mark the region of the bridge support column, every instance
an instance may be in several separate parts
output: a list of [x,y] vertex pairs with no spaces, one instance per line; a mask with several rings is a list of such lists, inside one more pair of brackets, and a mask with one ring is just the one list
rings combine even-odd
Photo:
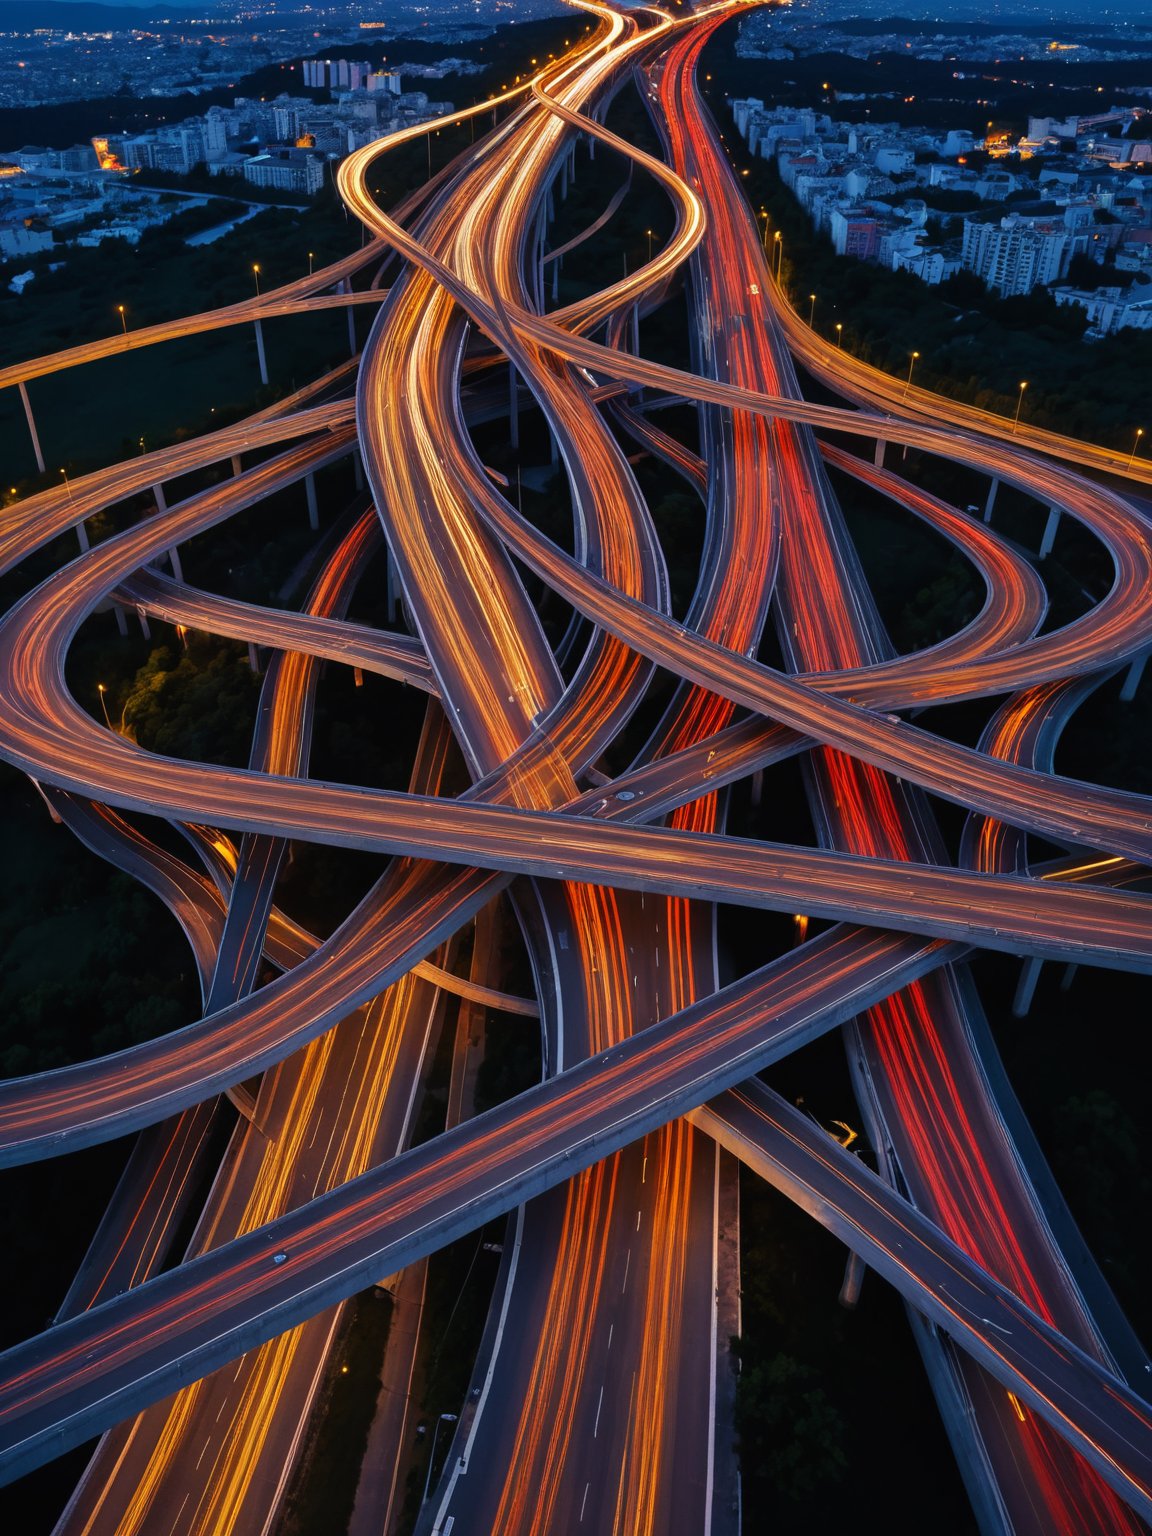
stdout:
[[1039,559],[1045,559],[1051,551],[1059,525],[1061,516],[1060,509],[1054,506],[1049,509],[1049,513],[1039,551]]
[[81,554],[89,552],[90,547],[90,543],[85,521],[81,520],[76,526],[76,532],[79,546]]
[[556,216],[555,209],[555,201],[553,191],[550,184],[547,194],[545,208],[546,206],[546,220],[550,224],[554,221]]
[[237,454],[231,456],[231,465],[233,476],[239,476],[242,472],[242,460],[241,455]]
[[127,617],[124,609],[122,605],[118,603],[113,603],[113,611],[115,616],[118,632],[122,637],[126,637],[128,633]]
[[237,1084],[225,1089],[226,1096],[240,1115],[251,1123],[256,1129],[260,1129],[256,1119],[256,1096],[247,1084]]
[[365,487],[365,478],[362,459],[358,444],[352,451],[355,490],[363,491]]
[[38,470],[42,474],[45,470],[45,463],[28,393],[25,382],[21,380],[17,385],[24,410]]
[[257,318],[254,322],[254,328],[256,340],[261,383],[266,387],[269,383],[261,322]]
[[515,366],[510,360],[508,367],[509,387],[509,427],[510,445],[514,452],[519,450],[518,389],[518,378]]
[[877,438],[874,457],[874,466],[882,468],[884,464],[886,445],[886,439]]
[[866,1265],[859,1255],[850,1250],[838,1299],[840,1305],[847,1310],[854,1310],[858,1302],[866,1269]]
[[763,769],[757,769],[752,776],[750,801],[752,809],[759,809],[762,801],[763,783]]
[[259,675],[260,669],[257,648],[254,642],[248,641],[248,657],[250,668],[254,674]]
[[142,636],[147,640],[151,639],[150,625],[148,620],[147,613],[143,605],[136,604],[136,613],[140,625]]
[[177,581],[182,583],[184,580],[181,561],[178,548],[174,546],[167,552],[169,559],[173,575]]
[[386,574],[386,615],[389,623],[395,623],[397,616],[399,588],[395,560],[392,551],[389,547],[387,551]]
[[305,478],[305,485],[309,526],[312,531],[317,531],[319,526],[318,517],[318,506],[314,473],[308,473]]
[[557,305],[559,301],[559,286],[560,270],[562,262],[562,258],[555,258],[552,263],[552,288],[551,297],[553,305]]
[[[355,324],[355,310],[353,305],[347,305],[346,312],[349,350],[352,357],[356,356],[358,349]],[[350,277],[343,280],[343,291],[349,295],[352,291],[352,285]]]
[[998,476],[993,476],[991,480],[983,514],[983,522],[990,524],[998,490],[1000,485],[1000,480]]
[[634,356],[639,356],[640,352],[639,335],[639,303],[632,305],[631,314],[631,347]]
[[1130,702],[1134,699],[1142,679],[1149,653],[1145,653],[1133,659],[1129,667],[1120,694],[1120,701],[1125,702]]
[[561,187],[560,196],[562,201],[567,200],[569,185],[569,162],[566,156],[562,164],[561,177]]
[[158,483],[152,486],[156,507],[157,514],[164,514],[168,510],[162,484]]
[[1078,964],[1074,962],[1065,966],[1059,985],[1061,991],[1068,991],[1071,986],[1078,969]]
[[1039,957],[1030,957],[1024,963],[1012,1007],[1013,1017],[1024,1018],[1029,1012],[1043,963]]

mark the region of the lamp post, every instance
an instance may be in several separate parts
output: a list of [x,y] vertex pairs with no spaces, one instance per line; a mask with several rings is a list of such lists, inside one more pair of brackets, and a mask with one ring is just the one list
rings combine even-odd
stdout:
[[777,283],[779,283],[782,260],[782,237],[781,233],[778,229],[774,234],[774,246],[776,254],[776,277]]
[[652,257],[653,231],[649,228],[646,232],[647,242],[647,259],[650,264]]
[[63,478],[69,502],[73,501],[69,478],[66,469],[62,467],[60,473]]
[[838,322],[835,326],[836,336],[836,343],[838,348],[842,348],[842,340],[843,324]]
[[106,701],[106,686],[102,683],[98,683],[97,688],[106,724],[109,730],[112,729]]
[[814,308],[816,300],[816,294],[814,293],[809,294],[810,302],[809,327],[813,329],[814,323]]
[[902,398],[906,398],[910,388],[915,364],[920,355],[918,351],[913,351],[911,354],[909,369],[903,392]]
[[421,1502],[421,1506],[427,1501],[439,1432],[441,1424],[446,1422],[455,1423],[458,1415],[450,1413],[442,1413],[438,1417],[430,1449],[429,1460]]
[[1022,381],[1019,386],[1018,396],[1012,428],[1012,435],[1015,435],[1018,427],[1024,395],[1027,388],[1027,381]]
[[117,311],[121,320],[123,334],[127,337],[126,310],[124,304],[118,304]]
[[308,253],[308,261],[309,263],[308,274],[311,278],[313,272],[314,252],[310,251]]
[[261,291],[260,286],[260,273],[261,269],[259,263],[254,263],[252,269],[255,281],[256,294],[259,296]]
[[1144,429],[1137,428],[1135,432],[1135,438],[1132,450],[1130,454],[1126,465],[1126,469],[1131,469],[1139,448],[1142,437],[1144,434]]
[[766,256],[768,252],[768,233],[770,221],[770,216],[767,210],[762,207],[760,211],[760,216],[764,223],[762,239],[762,244]]

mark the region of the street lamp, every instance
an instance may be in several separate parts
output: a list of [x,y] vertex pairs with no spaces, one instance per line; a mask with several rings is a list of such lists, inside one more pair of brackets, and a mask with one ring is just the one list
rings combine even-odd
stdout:
[[1018,398],[1012,428],[1012,435],[1015,435],[1018,427],[1024,394],[1027,388],[1027,381],[1022,381],[1019,386]]
[[647,242],[648,242],[647,257],[648,262],[650,263],[652,259],[652,253],[653,231],[649,228],[646,232]]
[[782,237],[781,233],[778,229],[774,234],[774,243],[777,261],[776,264],[776,280],[779,282],[782,259]]
[[66,469],[62,467],[59,472],[63,478],[69,501],[73,501],[69,478]]
[[126,312],[125,307],[122,303],[117,306],[117,311],[121,319],[123,334],[127,337]]
[[314,253],[311,251],[308,252],[308,259],[309,265],[308,274],[311,278],[313,274],[313,269]]
[[430,1450],[429,1459],[424,1488],[421,1501],[421,1506],[427,1501],[438,1436],[441,1424],[446,1422],[455,1423],[458,1415],[451,1413],[441,1413],[438,1418],[434,1432]]
[[915,364],[920,355],[918,351],[912,351],[910,359],[910,364],[902,398],[906,398],[910,388]]
[[835,328],[838,348],[842,347],[842,339],[843,323],[836,323]]
[[764,225],[762,241],[763,248],[766,255],[768,250],[768,232],[770,221],[770,216],[767,210],[762,207],[760,211],[760,217],[764,220]]
[[259,263],[254,263],[252,269],[255,281],[256,294],[259,296],[261,291],[260,286],[260,273],[261,269]]
[[106,724],[109,730],[112,729],[106,701],[106,686],[102,683],[98,683],[97,688]]
[[1141,439],[1144,434],[1144,429],[1136,429],[1134,444],[1125,468],[1130,470],[1139,449]]
[[816,300],[816,293],[810,293],[810,303],[809,326],[811,329],[814,324],[814,308]]

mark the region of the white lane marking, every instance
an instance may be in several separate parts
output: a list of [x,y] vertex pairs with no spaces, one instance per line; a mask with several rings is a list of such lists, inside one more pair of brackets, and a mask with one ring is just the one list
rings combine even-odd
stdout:
[[623,1295],[627,1285],[630,1262],[630,1248],[626,1255],[626,1262],[624,1276],[621,1290]]
[[594,1430],[593,1432],[594,1438],[598,1438],[598,1429],[602,1407],[604,1392],[603,1384],[600,1389],[596,1414],[594,1424]]
[[584,1516],[587,1499],[590,1486],[590,1482],[586,1482],[580,1510],[579,1523],[583,1523]]
[[640,1225],[641,1223],[642,1211],[638,1210],[637,1216],[636,1227],[636,1231],[639,1231]]

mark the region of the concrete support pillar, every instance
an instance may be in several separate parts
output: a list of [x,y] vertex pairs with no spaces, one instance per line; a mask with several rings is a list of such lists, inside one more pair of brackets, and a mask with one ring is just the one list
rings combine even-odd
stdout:
[[560,271],[562,263],[562,258],[555,258],[552,263],[552,288],[551,297],[553,305],[557,305],[559,301],[559,285]]
[[567,199],[569,183],[569,164],[567,156],[562,164],[561,177],[561,187],[560,196],[562,201]]
[[983,519],[985,523],[991,523],[992,515],[1000,482],[999,476],[993,476],[991,480],[984,510]]
[[509,427],[510,445],[515,452],[519,450],[518,389],[518,378],[515,366],[510,360],[508,367],[509,383]]
[[1146,652],[1133,660],[1129,666],[1120,695],[1120,701],[1125,702],[1130,702],[1134,699],[1141,682],[1148,656]]
[[394,623],[397,617],[398,599],[398,583],[394,556],[392,550],[388,547],[386,566],[386,615],[389,623]]
[[[346,310],[348,337],[348,342],[351,356],[356,356],[358,349],[355,324],[355,306],[349,305]],[[344,292],[350,294],[352,290],[351,278],[347,278],[343,280]]]
[[43,474],[45,470],[45,463],[28,393],[24,381],[19,381],[18,388],[25,414],[38,471]]
[[169,560],[174,578],[179,582],[183,583],[184,579],[178,547],[174,546],[168,552]]
[[638,303],[631,308],[631,349],[634,356],[639,356],[640,352],[639,335],[639,307]]
[[261,382],[266,387],[269,383],[261,321],[257,318],[254,322],[254,328],[257,346],[258,359]]
[[85,521],[81,520],[76,526],[76,532],[81,553],[87,553],[90,548],[90,544]]
[[242,459],[240,454],[231,455],[231,465],[233,476],[239,476],[242,472]]
[[156,507],[156,511],[160,514],[164,514],[168,510],[165,496],[162,484],[158,483],[152,486]]
[[319,526],[318,515],[318,506],[314,473],[308,473],[305,478],[305,485],[309,526],[312,531],[317,531]]
[[1078,969],[1078,964],[1074,962],[1066,965],[1062,974],[1059,986],[1061,991],[1068,991],[1071,986]]
[[858,1302],[866,1269],[864,1261],[854,1252],[849,1252],[838,1300],[840,1305],[847,1310],[854,1310]]
[[550,225],[555,219],[555,199],[550,185],[546,197],[546,219]]
[[1030,1009],[1043,964],[1039,957],[1030,957],[1024,961],[1012,1008],[1013,1017],[1025,1018]]
[[359,492],[365,490],[365,477],[360,449],[358,445],[353,448],[352,454],[355,489]]
[[118,603],[113,603],[113,609],[117,625],[118,632],[122,637],[126,637],[128,633],[127,619],[125,611],[122,605]]
[[882,468],[884,464],[886,445],[886,439],[878,438],[876,442],[874,461],[875,466]]
[[257,648],[254,642],[248,641],[248,658],[250,667],[253,673],[259,675],[260,669]]
[[150,626],[146,610],[142,605],[138,604],[136,607],[136,612],[143,637],[147,640],[151,640],[151,635]]
[[1060,508],[1054,506],[1050,508],[1039,551],[1039,559],[1045,559],[1052,549],[1061,518]]
[[753,809],[759,809],[762,801],[763,783],[763,769],[757,769],[752,776],[751,789],[751,805]]

